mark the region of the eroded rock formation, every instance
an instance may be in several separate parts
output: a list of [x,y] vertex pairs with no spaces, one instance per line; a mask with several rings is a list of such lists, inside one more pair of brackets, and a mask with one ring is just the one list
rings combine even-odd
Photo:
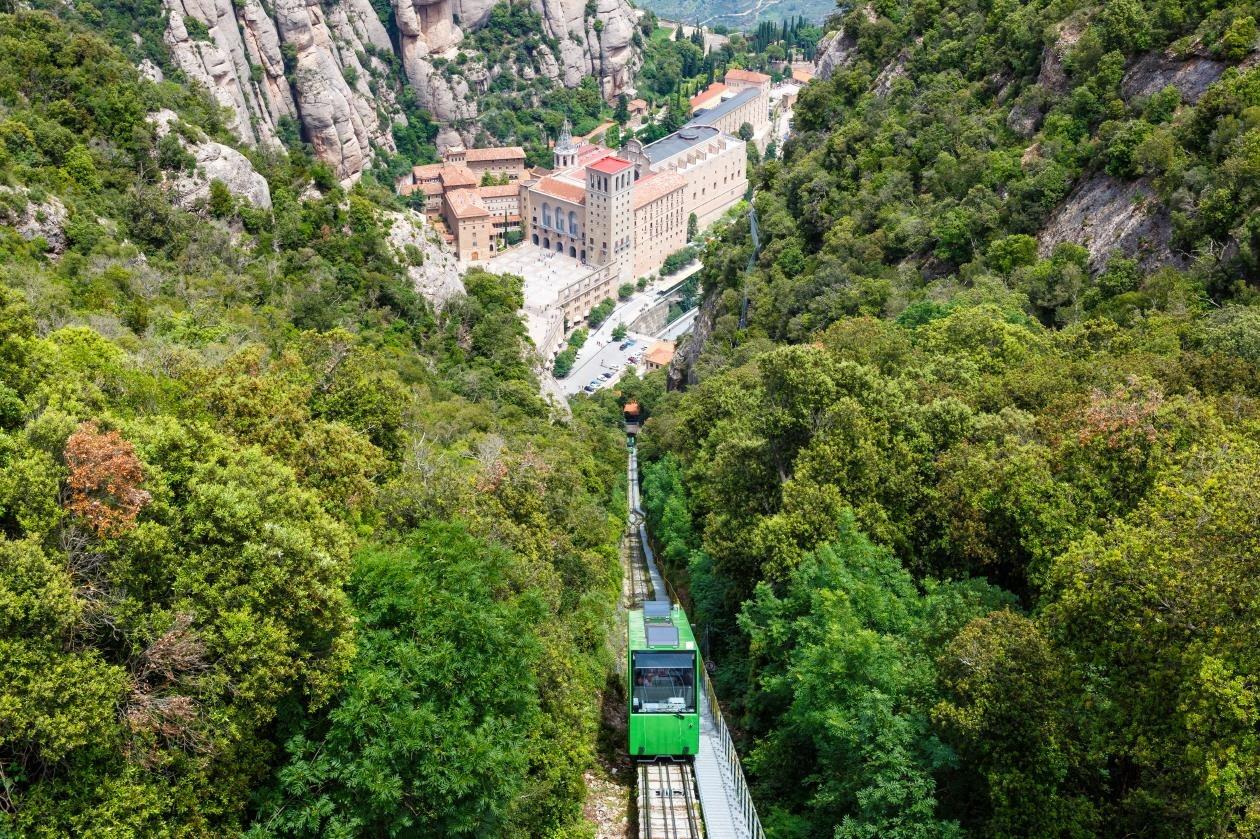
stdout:
[[[180,143],[193,157],[195,164],[192,169],[169,178],[164,187],[176,205],[187,209],[209,198],[211,181],[220,180],[232,194],[262,209],[270,209],[272,205],[268,182],[239,151],[217,142],[208,141],[192,142],[180,136]],[[179,120],[174,112],[165,109],[148,115],[148,120],[155,125],[158,136],[163,137],[175,130]]]
[[[451,129],[465,128],[477,117],[476,99],[494,74],[518,69],[479,66],[475,56],[455,73],[433,60],[454,58],[467,32],[484,26],[495,0],[393,0],[391,13],[398,30],[398,44],[394,44],[370,0],[268,0],[266,5],[260,0],[162,0],[169,16],[165,38],[174,63],[190,78],[204,85],[229,112],[229,127],[241,141],[253,145],[278,145],[285,118],[294,120],[321,159],[329,163],[344,182],[356,179],[377,147],[393,150],[392,124],[405,121],[397,98],[403,93],[389,61],[395,52],[421,106],[446,128],[443,135],[449,143],[460,139]],[[610,98],[629,86],[640,59],[632,43],[635,14],[627,0],[598,0],[589,16],[586,0],[533,0],[549,42],[557,47],[540,49],[531,72],[573,87],[586,75],[598,77],[603,94]]]
[[436,308],[440,309],[452,298],[465,292],[462,280],[462,270],[453,253],[441,245],[435,233],[422,214],[410,211],[386,214],[389,226],[389,241],[400,261],[404,264],[415,289]]
[[14,228],[24,240],[42,239],[50,254],[59,255],[67,248],[68,241],[65,229],[68,213],[64,204],[54,196],[49,196],[40,201],[30,200],[29,191],[26,187],[0,187],[0,223]]

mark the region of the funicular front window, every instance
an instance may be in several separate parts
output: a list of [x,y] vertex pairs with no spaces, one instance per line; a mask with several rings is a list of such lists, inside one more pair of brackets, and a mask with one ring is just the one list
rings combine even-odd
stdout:
[[632,692],[632,708],[634,713],[696,713],[695,664],[695,653],[691,651],[635,652],[632,656],[633,687]]

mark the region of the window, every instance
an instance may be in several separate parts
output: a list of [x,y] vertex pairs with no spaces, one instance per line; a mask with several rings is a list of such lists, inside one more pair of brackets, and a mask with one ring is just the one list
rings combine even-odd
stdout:
[[696,713],[695,665],[695,651],[679,651],[657,652],[635,651],[632,655],[633,684],[632,695],[632,713]]

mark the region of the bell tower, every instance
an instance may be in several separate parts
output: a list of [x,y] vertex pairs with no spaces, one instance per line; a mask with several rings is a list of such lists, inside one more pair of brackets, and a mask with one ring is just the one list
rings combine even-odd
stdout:
[[568,169],[576,165],[577,159],[577,147],[571,136],[571,124],[567,118],[563,124],[560,134],[553,150],[553,169],[557,171]]
[[633,234],[632,195],[635,178],[632,163],[611,155],[586,166],[587,252],[592,262],[598,265],[616,264],[615,272],[623,282],[629,279],[633,266]]

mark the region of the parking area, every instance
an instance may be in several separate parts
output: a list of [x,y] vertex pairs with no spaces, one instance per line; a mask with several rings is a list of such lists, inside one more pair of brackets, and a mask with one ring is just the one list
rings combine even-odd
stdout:
[[560,381],[560,386],[566,395],[573,395],[582,392],[590,393],[614,384],[620,377],[623,371],[630,367],[636,367],[641,373],[643,366],[643,352],[656,340],[650,336],[631,334],[622,341],[610,341],[581,360],[568,376]]

